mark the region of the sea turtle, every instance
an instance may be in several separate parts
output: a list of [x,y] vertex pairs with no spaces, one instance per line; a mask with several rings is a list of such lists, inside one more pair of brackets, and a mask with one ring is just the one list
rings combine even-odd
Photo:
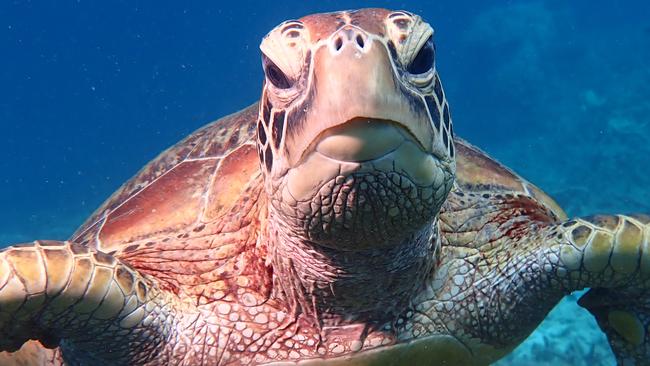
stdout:
[[621,363],[648,364],[648,312],[650,216],[607,215],[568,220],[560,207],[543,192],[465,141],[454,137],[448,102],[436,70],[432,28],[417,15],[404,11],[368,9],[312,15],[282,23],[268,34],[261,44],[265,80],[260,102],[202,128],[156,158],[108,199],[68,241],[41,241],[10,247],[0,253],[0,350],[3,363],[91,365],[247,365],[251,364],[362,365],[488,364],[507,354],[533,330],[562,296],[576,289],[592,288],[581,301],[596,317]]

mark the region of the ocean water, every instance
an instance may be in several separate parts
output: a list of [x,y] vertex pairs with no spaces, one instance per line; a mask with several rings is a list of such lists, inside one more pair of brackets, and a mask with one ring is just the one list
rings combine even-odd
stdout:
[[[650,212],[650,3],[638,0],[617,3],[601,1],[417,1],[330,1],[308,2],[258,1],[244,2],[178,2],[2,1],[0,9],[0,246],[36,239],[65,239],[116,188],[159,152],[207,122],[246,106],[258,98],[262,76],[258,46],[261,36],[281,21],[310,13],[373,6],[405,9],[420,14],[436,28],[437,64],[450,102],[456,131],[552,195],[573,216],[595,213]],[[577,294],[567,297],[525,343],[498,364],[503,365],[614,365],[610,349],[591,316],[576,305]]]

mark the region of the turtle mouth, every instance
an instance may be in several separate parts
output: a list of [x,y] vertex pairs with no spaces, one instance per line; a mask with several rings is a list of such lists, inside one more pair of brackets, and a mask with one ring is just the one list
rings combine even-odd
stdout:
[[322,131],[309,145],[298,164],[290,168],[283,177],[275,206],[279,213],[287,209],[285,225],[296,225],[296,232],[303,232],[305,238],[324,247],[340,250],[361,250],[391,247],[405,237],[421,229],[438,212],[450,186],[451,176],[448,163],[423,147],[414,134],[401,124],[393,121],[364,118],[356,118]]
[[395,151],[406,142],[412,142],[420,148],[424,154],[427,150],[420,140],[404,125],[396,121],[361,117],[357,117],[338,125],[322,131],[312,142],[305,151],[301,160],[315,151],[330,159],[346,162],[361,163],[379,159]]
[[310,200],[322,189],[326,189],[329,181],[343,179],[347,177],[397,173],[409,179],[413,185],[420,187],[440,186],[445,161],[434,153],[427,151],[413,133],[401,124],[390,120],[363,118],[355,118],[346,122],[321,131],[304,151],[298,163],[289,169],[284,179],[289,194],[296,201]]
[[336,250],[355,250],[390,247],[403,238],[423,228],[439,210],[450,187],[453,175],[449,161],[440,158],[402,124],[394,121],[368,118],[354,118],[343,123],[320,131],[304,151],[297,165],[290,167],[282,178],[273,203],[276,213],[286,219],[283,225],[295,225],[295,233],[300,233],[311,242]]

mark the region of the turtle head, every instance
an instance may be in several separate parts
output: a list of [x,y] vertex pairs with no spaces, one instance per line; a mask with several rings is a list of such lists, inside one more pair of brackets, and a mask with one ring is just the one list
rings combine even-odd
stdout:
[[407,12],[378,9],[366,9],[357,11],[318,14],[284,22],[270,32],[260,44],[265,77],[257,127],[258,150],[272,211],[292,233],[324,246],[347,250],[388,246],[433,222],[452,185],[455,172],[453,134],[448,105],[436,70],[432,28],[418,16]]

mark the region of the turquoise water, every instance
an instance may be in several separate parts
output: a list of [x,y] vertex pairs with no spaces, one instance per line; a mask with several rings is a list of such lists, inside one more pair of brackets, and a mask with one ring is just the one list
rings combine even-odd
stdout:
[[[629,1],[619,4],[602,1],[523,1],[487,2],[477,0],[432,3],[425,1],[397,2],[324,1],[302,4],[287,2],[244,2],[224,8],[217,2],[170,3],[152,2],[4,2],[0,3],[0,157],[0,246],[40,238],[65,239],[99,203],[157,153],[205,123],[246,106],[258,97],[262,74],[257,46],[261,37],[280,21],[314,12],[379,5],[418,12],[436,28],[437,64],[450,100],[456,131],[553,195],[571,216],[602,212],[650,212],[650,67],[650,2]],[[549,316],[542,329],[501,364],[613,364],[610,350],[589,315],[575,306],[575,297],[570,297]]]

